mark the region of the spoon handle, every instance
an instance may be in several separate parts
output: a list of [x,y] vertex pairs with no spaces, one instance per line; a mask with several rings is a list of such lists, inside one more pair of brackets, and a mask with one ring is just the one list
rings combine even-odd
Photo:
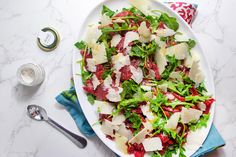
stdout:
[[79,147],[81,148],[85,148],[87,144],[87,140],[84,138],[71,132],[63,127],[59,124],[50,118],[48,116],[48,120],[45,121],[47,122],[51,125],[57,129],[66,136],[75,144]]

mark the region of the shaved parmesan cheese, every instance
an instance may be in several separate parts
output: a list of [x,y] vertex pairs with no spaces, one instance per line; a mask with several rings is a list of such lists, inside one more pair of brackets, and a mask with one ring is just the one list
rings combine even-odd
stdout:
[[116,135],[115,140],[116,146],[118,149],[119,150],[124,153],[127,154],[128,146],[127,147],[126,143],[128,140],[126,137],[122,136]]
[[139,39],[140,42],[142,43],[146,43],[150,42],[151,37],[150,39],[150,37],[145,38],[144,36],[140,36]]
[[129,0],[129,1],[131,4],[133,6],[140,10],[143,14],[147,15],[150,14],[149,8],[150,6],[150,1],[148,0]]
[[151,123],[148,121],[147,121],[143,123],[144,127],[145,128],[146,128],[148,132],[152,131],[153,130],[152,123]]
[[175,37],[175,41],[180,42],[184,41],[188,41],[189,39],[186,35],[186,33],[182,33],[184,34],[176,34]]
[[202,82],[204,80],[204,76],[201,70],[200,69],[199,62],[194,61],[191,67],[189,74],[190,79],[194,81],[194,82],[198,84]]
[[98,25],[94,24],[92,25],[90,25],[87,27],[86,34],[84,41],[86,42],[89,47],[93,47],[93,44],[96,43],[96,42],[101,35],[102,33],[100,29],[98,29]]
[[144,96],[149,99],[152,99],[153,97],[153,95],[151,91],[149,91],[145,93]]
[[191,51],[191,57],[189,54],[187,57],[184,61],[184,65],[189,68],[191,67],[194,61],[198,62],[200,59],[200,57],[196,51],[192,50]]
[[117,133],[122,136],[124,136],[129,139],[133,138],[132,137],[132,132],[128,129],[126,127],[124,123],[122,123],[119,128],[119,130],[117,130]]
[[133,143],[131,144],[135,143],[139,144],[143,141],[145,137],[149,132],[147,128],[143,128],[141,131],[128,141],[130,142],[128,143]]
[[141,85],[140,87],[145,91],[151,91],[151,86]]
[[140,25],[138,29],[138,33],[142,36],[146,38],[150,37],[151,33],[151,31],[147,28],[146,23],[144,20]]
[[99,84],[100,86],[100,82],[95,74],[94,76],[93,74],[92,78],[92,82],[94,90],[96,89]]
[[113,130],[117,131],[119,128],[119,126],[113,124],[109,121],[105,119],[102,123],[101,128],[101,130],[104,134],[109,135],[113,137],[114,137]]
[[144,127],[141,131],[129,140],[129,143],[136,143],[140,144],[144,139],[147,134],[153,130],[152,125],[150,122],[146,121],[147,122],[143,123]]
[[173,94],[171,93],[167,93],[165,94],[168,99],[170,100],[174,100],[175,98]]
[[111,42],[111,47],[116,47],[119,43],[121,39],[121,35],[119,34],[117,34],[113,36]]
[[156,32],[159,37],[164,37],[173,36],[176,32],[174,30],[167,28],[163,29],[158,29]]
[[120,84],[121,72],[117,71],[115,72],[116,76],[115,74],[116,79],[115,81],[115,85],[117,88]]
[[190,131],[187,136],[186,143],[184,146],[186,148],[190,150],[195,150],[199,148],[201,146],[202,146],[203,141],[204,143],[205,135],[204,137],[205,132],[204,129],[199,129],[201,130],[198,130],[194,132]]
[[168,84],[167,83],[163,83],[163,84],[158,85],[158,88],[162,90],[163,92],[167,92]]
[[113,22],[114,23],[124,23],[126,21],[121,19],[122,18],[116,18],[118,19],[114,19]]
[[186,124],[193,121],[198,121],[201,115],[202,115],[202,111],[195,109],[190,108],[188,109],[184,107],[183,106],[181,113],[181,123],[182,121],[185,125]]
[[180,116],[180,112],[176,112],[178,113],[174,113],[173,116],[172,114],[170,118],[165,125],[165,128],[175,130],[178,124],[178,123]]
[[182,82],[183,81],[182,77],[179,72],[175,72],[175,71],[171,73],[169,77],[173,79],[177,79],[177,80]]
[[112,104],[105,101],[101,101],[95,100],[95,104],[98,108],[99,109],[99,113],[104,114],[112,114],[112,112],[114,108],[114,106]]
[[164,72],[165,68],[165,67],[167,64],[167,60],[165,55],[164,54],[166,49],[163,47],[159,50],[161,51],[157,51],[155,54],[155,58],[154,59],[158,67],[159,73],[162,74]]
[[125,120],[125,116],[123,114],[119,114],[115,116],[113,116],[112,121],[113,124],[116,125],[121,125]]
[[111,76],[109,74],[104,81],[103,84],[104,82],[104,87],[106,88],[110,88],[111,85],[113,81],[112,80]]
[[160,47],[166,47],[166,43],[163,41],[161,41],[160,37],[156,35],[152,34],[151,37],[152,38],[149,40],[154,40],[158,45]]
[[198,107],[201,111],[205,111],[206,110],[206,106],[203,102],[199,102],[197,105]]
[[152,137],[154,138],[150,138],[144,139],[142,143],[144,147],[145,151],[149,152],[147,151],[153,151],[162,150],[163,146],[162,145],[161,139],[158,137]]
[[92,50],[92,54],[93,58],[95,61],[95,65],[100,64],[106,63],[108,61],[107,58],[106,51],[104,43],[98,44],[100,43],[95,43],[94,45],[93,43]]
[[118,53],[117,55],[112,56],[112,64],[113,64],[115,69],[117,70],[115,71],[118,71],[123,67],[126,65],[130,65],[130,59],[128,55],[124,56],[122,53]]
[[155,76],[155,71],[151,69],[149,69],[149,75],[148,76],[152,78],[153,79],[154,79],[156,75]]
[[108,90],[108,94],[106,96],[107,99],[112,102],[119,102],[121,99],[121,97],[118,90],[112,89],[114,88],[109,88]]
[[102,26],[106,26],[110,24],[112,24],[112,22],[111,18],[104,14],[103,14],[100,19],[101,24],[99,25]]
[[142,82],[143,78],[143,73],[141,68],[139,66],[137,69],[133,66],[130,66],[130,70],[132,74],[131,78],[137,83],[138,83],[138,84]]
[[126,48],[129,44],[131,42],[139,39],[139,34],[136,32],[130,31],[125,34],[124,45],[123,47]]
[[127,46],[125,50],[125,54],[129,54],[131,51],[132,47],[128,46]]
[[176,59],[181,60],[185,59],[188,55],[188,45],[185,43],[181,43],[176,45],[175,45],[167,48],[166,55],[175,56]]
[[91,72],[96,72],[96,67],[95,60],[92,58],[88,58],[87,60],[86,58],[87,66],[87,70]]
[[151,110],[150,109],[150,105],[142,105],[141,108],[143,115],[145,115],[146,116],[148,120],[154,120],[155,118],[155,117]]

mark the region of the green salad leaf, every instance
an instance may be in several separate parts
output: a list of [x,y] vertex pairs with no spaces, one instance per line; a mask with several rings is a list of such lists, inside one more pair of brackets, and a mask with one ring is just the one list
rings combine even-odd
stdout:
[[142,121],[139,115],[133,112],[134,113],[130,113],[127,118],[132,124],[132,128],[136,130],[138,130],[135,132],[139,131],[140,129],[140,127],[142,123]]
[[102,15],[104,15],[104,14],[109,17],[111,17],[116,13],[114,11],[110,10],[107,6],[103,5],[102,11]]
[[138,92],[139,88],[139,85],[132,80],[127,80],[123,82],[122,85],[123,90],[121,94],[122,101],[124,99],[128,99],[133,97],[134,94]]
[[95,100],[95,97],[91,94],[87,94],[87,98],[90,103],[93,104],[94,104]]
[[191,123],[189,127],[190,129],[190,130],[194,131],[203,127],[207,127],[207,123],[210,117],[210,114],[203,114],[200,118],[198,122],[196,123]]
[[157,48],[159,48],[156,42],[154,40],[149,43],[144,45],[140,44],[142,43],[136,44],[131,48],[131,52],[128,54],[131,56],[139,57],[141,58],[145,58],[149,56],[150,55],[154,54],[156,52]]
[[164,22],[167,27],[175,31],[177,31],[179,27],[179,25],[176,19],[177,18],[171,17],[167,14],[166,13],[162,13],[159,19],[159,21]]
[[86,47],[86,45],[84,41],[79,41],[81,42],[77,42],[74,44],[76,47],[77,48],[80,50],[84,50]]
[[165,69],[161,76],[162,79],[166,79],[169,78],[170,73],[174,71],[176,67],[178,67],[180,65],[180,61],[175,58],[175,56],[166,56],[167,58],[168,64]]

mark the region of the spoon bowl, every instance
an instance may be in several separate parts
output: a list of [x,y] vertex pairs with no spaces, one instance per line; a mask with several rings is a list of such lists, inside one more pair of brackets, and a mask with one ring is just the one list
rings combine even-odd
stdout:
[[36,105],[30,105],[27,107],[28,115],[31,116],[29,117],[38,121],[45,121],[49,124],[51,125],[62,133],[67,137],[75,144],[79,147],[81,148],[85,148],[87,145],[87,140],[84,138],[71,132],[63,127],[59,124],[47,116],[47,113],[45,109],[40,106]]
[[33,119],[40,121],[44,120],[48,120],[48,118],[46,110],[40,106],[36,105],[32,104],[34,105],[29,105],[27,108],[29,116]]

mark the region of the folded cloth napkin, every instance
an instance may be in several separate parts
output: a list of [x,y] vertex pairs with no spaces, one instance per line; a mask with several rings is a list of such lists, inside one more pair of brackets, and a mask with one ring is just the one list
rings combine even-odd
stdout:
[[[79,129],[85,136],[90,137],[95,135],[94,131],[93,130],[87,121],[84,115],[80,106],[80,104],[77,98],[75,89],[73,86],[68,90],[63,92],[59,95],[56,98],[57,102],[66,107],[67,111],[70,113]],[[210,152],[216,149],[225,145],[225,142],[216,129],[214,125],[212,125],[212,126],[206,140],[205,141],[202,146],[196,153],[191,156],[193,157],[198,157]],[[190,26],[193,21],[196,14],[197,5],[195,4],[191,4],[184,2],[167,2],[166,4],[171,8],[177,12]]]

